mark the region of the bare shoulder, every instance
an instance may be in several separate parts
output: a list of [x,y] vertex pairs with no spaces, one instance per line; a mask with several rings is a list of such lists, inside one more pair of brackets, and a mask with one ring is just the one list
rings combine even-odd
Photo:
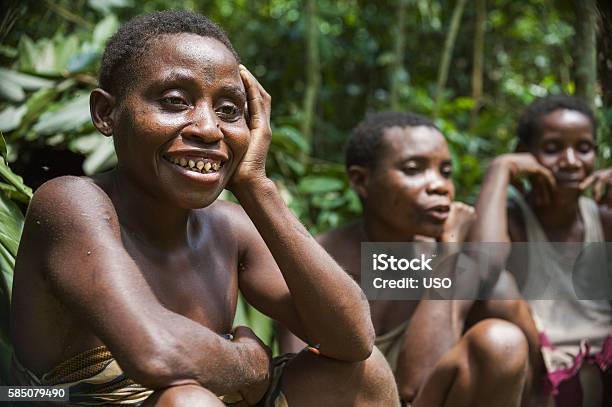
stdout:
[[224,227],[229,231],[238,232],[238,233],[247,231],[254,227],[251,220],[242,207],[238,204],[229,201],[218,199],[209,206],[200,210],[201,212],[205,212],[208,217],[213,220],[216,225]]
[[[98,221],[103,220],[105,224],[118,232],[119,226],[115,209],[111,200],[105,192],[92,180],[87,178],[71,176],[65,176],[56,178],[45,183],[36,191],[28,208],[24,233],[24,239],[35,237],[50,239],[59,234],[86,224],[88,229],[95,228]],[[27,233],[34,223],[41,230],[50,234],[38,233]]]
[[201,213],[205,215],[208,220],[212,222],[211,224],[215,232],[220,232],[226,238],[231,238],[239,249],[249,248],[256,239],[259,245],[261,238],[253,223],[248,215],[240,205],[229,201],[218,199],[209,206],[200,210]]
[[88,211],[106,208],[108,209],[113,208],[112,202],[106,193],[93,180],[84,177],[68,176],[62,176],[46,182],[39,188],[35,192],[30,205],[28,215],[32,212],[37,213],[41,212],[45,213],[70,212],[78,211],[88,207],[93,208]]

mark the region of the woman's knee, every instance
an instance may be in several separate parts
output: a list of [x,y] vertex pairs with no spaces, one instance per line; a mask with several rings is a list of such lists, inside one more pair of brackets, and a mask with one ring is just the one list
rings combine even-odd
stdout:
[[[282,380],[282,387],[289,400],[289,404],[304,405],[314,405],[323,400],[328,401],[330,405],[365,406],[369,405],[388,406],[394,406],[398,404],[397,386],[390,368],[386,360],[379,350],[375,348],[367,360],[356,362],[348,362],[338,361],[314,355],[307,352],[300,353],[285,369]],[[303,393],[307,388],[307,394]]]
[[366,386],[374,399],[385,400],[398,400],[398,392],[396,382],[392,371],[387,361],[378,348],[374,347],[372,353],[368,359],[361,363],[365,364],[363,372],[364,372],[364,386]]
[[463,339],[467,348],[470,361],[494,375],[508,375],[513,376],[525,374],[527,368],[529,351],[526,337],[519,327],[509,322],[497,319],[486,319],[476,324],[465,334]]

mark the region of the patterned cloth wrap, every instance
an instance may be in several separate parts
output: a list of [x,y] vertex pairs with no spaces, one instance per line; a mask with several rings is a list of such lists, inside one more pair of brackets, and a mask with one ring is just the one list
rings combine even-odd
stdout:
[[[134,382],[126,376],[108,349],[104,345],[76,355],[39,378],[20,363],[14,354],[11,365],[12,386],[53,386],[68,390],[70,401],[63,404],[65,406],[82,406],[121,405],[140,406],[154,391],[144,387]],[[288,354],[273,359],[273,369],[270,387],[264,398],[264,407],[288,407],[287,401],[281,389],[280,380],[285,365],[296,355]],[[218,398],[229,406],[241,406],[246,404],[240,395],[225,395]],[[48,405],[31,403],[30,406]]]

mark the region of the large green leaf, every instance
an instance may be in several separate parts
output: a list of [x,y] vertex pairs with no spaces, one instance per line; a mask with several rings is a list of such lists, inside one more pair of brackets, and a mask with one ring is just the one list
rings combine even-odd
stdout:
[[6,158],[8,154],[7,145],[1,130],[0,131],[0,155],[1,157]]
[[9,199],[13,201],[20,202],[27,205],[30,201],[30,197],[17,189],[13,186],[2,182],[0,182],[0,193],[4,193]]
[[322,176],[307,176],[302,179],[299,184],[298,189],[303,193],[321,193],[337,191],[344,189],[344,183],[339,179]]
[[300,131],[295,128],[291,126],[282,126],[273,129],[272,142],[274,144],[279,144],[290,150],[290,151],[301,152],[305,154],[309,154],[310,150],[310,146]]
[[22,102],[25,98],[25,93],[22,87],[15,83],[8,81],[0,81],[0,97],[7,100],[11,102]]
[[10,82],[15,84],[26,90],[36,90],[41,88],[45,88],[52,87],[55,83],[54,81],[47,79],[3,68],[0,68],[0,82]]
[[10,254],[14,257],[16,256],[23,225],[23,214],[17,205],[0,192],[0,225],[3,225],[0,229],[0,244],[7,249]]
[[32,190],[28,186],[23,183],[23,179],[19,176],[12,172],[8,166],[4,158],[0,158],[0,178],[6,181],[15,188],[21,193],[31,198],[32,196]]
[[111,12],[112,8],[133,7],[133,1],[129,0],[88,0],[89,6],[103,14],[107,14]]
[[22,106],[16,107],[10,105],[0,112],[0,131],[4,132],[8,132],[13,130],[17,128],[21,123],[23,118],[27,112],[27,107],[25,103]]
[[112,138],[102,137],[99,140],[97,145],[91,154],[84,160],[83,167],[84,173],[88,175],[92,175],[101,171],[107,169],[116,163],[116,157]]
[[38,56],[38,53],[34,42],[25,34],[21,36],[18,46],[18,54],[19,58],[18,62],[21,70],[25,71],[34,72],[35,70],[35,62]]
[[75,130],[79,128],[90,120],[89,103],[89,92],[82,93],[70,101],[65,104],[59,109],[53,112],[47,112],[42,115],[39,120],[34,126],[33,130],[38,133],[44,135],[50,135]]
[[93,32],[93,43],[99,48],[103,48],[108,39],[116,32],[119,26],[119,22],[117,18],[114,14],[109,14],[96,25]]
[[59,92],[58,87],[39,89],[29,96],[25,104],[27,110],[21,119],[20,127],[15,131],[19,134],[27,134],[33,125],[38,119],[41,114],[48,108],[50,104]]

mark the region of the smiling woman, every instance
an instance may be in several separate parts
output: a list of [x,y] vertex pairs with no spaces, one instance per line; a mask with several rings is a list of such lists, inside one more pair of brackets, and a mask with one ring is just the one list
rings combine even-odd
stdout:
[[[520,284],[521,293],[527,300],[541,338],[541,350],[546,367],[542,379],[547,398],[557,406],[574,405],[605,405],[610,398],[610,364],[612,360],[612,306],[608,300],[577,299],[573,284],[580,284],[588,293],[594,293],[605,282],[598,279],[569,280],[572,273],[566,267],[576,261],[578,253],[574,253],[565,245],[563,254],[548,243],[561,242],[592,243],[612,240],[612,219],[605,203],[601,201],[606,185],[612,178],[612,171],[608,169],[593,172],[596,158],[596,120],[590,108],[579,99],[565,95],[554,95],[537,100],[524,110],[518,127],[519,143],[518,152],[498,156],[490,165],[477,204],[478,217],[472,234],[475,241],[492,242],[538,242],[528,246],[528,252],[511,251],[507,257],[501,260],[499,266],[513,282],[512,272]],[[541,282],[553,280],[564,287],[555,301],[544,295],[542,300],[533,297],[534,290]],[[527,190],[508,194],[509,183],[516,184],[520,176],[528,178],[531,187]],[[595,200],[582,195],[592,184]],[[507,289],[518,291],[517,283],[512,283]],[[592,275],[592,270],[586,270],[583,276]]]
[[[102,89],[93,90],[91,98],[92,116],[97,128],[112,128],[119,163],[118,170],[137,184],[155,192],[157,200],[177,200],[182,208],[195,208],[209,206],[227,185],[248,147],[249,131],[245,116],[246,96],[236,57],[220,40],[191,33],[166,34],[153,39],[139,57],[138,81],[131,85],[128,93],[116,97]],[[136,160],[122,159],[137,154],[142,158]]]
[[[93,124],[104,135],[113,136],[119,164],[112,171],[89,178],[61,177],[46,183],[35,192],[28,213],[16,263],[11,316],[14,347],[13,384],[69,387],[72,405],[106,404],[211,406],[226,403],[273,406],[322,404],[361,406],[393,406],[399,402],[393,378],[384,358],[373,347],[373,327],[359,287],[315,241],[285,205],[275,185],[266,175],[265,163],[270,139],[271,97],[239,60],[225,34],[205,17],[192,13],[171,11],[151,14],[130,21],[111,38],[103,57],[99,87],[91,92],[90,105]],[[251,305],[288,327],[317,350],[271,359],[269,349],[248,327],[232,327],[239,291]],[[224,187],[233,191],[241,206],[217,200]]]

